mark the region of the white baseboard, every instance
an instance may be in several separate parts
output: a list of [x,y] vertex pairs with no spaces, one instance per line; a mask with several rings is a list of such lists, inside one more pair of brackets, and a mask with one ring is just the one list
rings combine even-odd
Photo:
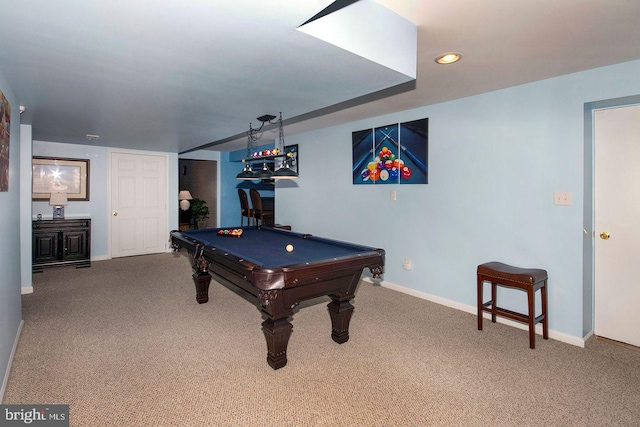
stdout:
[[[455,301],[436,296],[420,291],[384,281],[377,282],[367,276],[362,279],[371,283],[378,283],[383,287],[413,296],[433,302],[442,305],[472,314],[477,315],[477,307],[465,304]],[[549,338],[569,344],[584,348],[593,334],[589,333],[586,337],[580,338],[549,329]],[[500,323],[515,327],[519,329],[528,330],[528,325],[498,316],[496,320]],[[542,324],[537,324],[535,328],[537,334],[542,335]],[[491,318],[490,313],[483,313],[484,318]]]
[[12,365],[19,340],[24,323],[24,320],[21,319],[14,341],[12,349],[6,369],[0,389],[0,403],[4,402],[3,401],[6,388],[11,370]]
[[23,286],[25,287],[21,287],[21,295],[30,294],[34,292],[33,286]]

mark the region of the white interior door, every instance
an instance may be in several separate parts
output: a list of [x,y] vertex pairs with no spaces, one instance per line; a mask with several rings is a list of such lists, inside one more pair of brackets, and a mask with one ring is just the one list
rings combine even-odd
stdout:
[[111,152],[111,257],[120,257],[164,252],[166,248],[166,242],[168,238],[167,227],[167,203],[166,189],[167,185],[166,166],[167,156],[135,154],[116,152]]
[[640,106],[597,110],[595,116],[595,254],[595,335],[635,345],[640,347],[640,290],[640,263],[637,258],[640,248]]

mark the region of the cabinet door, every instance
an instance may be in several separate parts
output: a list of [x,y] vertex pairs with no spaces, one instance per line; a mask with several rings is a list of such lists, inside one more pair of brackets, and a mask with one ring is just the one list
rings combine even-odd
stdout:
[[32,260],[34,264],[50,262],[58,260],[58,232],[44,232],[40,233],[33,233],[33,255]]
[[62,260],[67,261],[87,259],[87,231],[68,231],[62,233],[63,250],[62,253]]

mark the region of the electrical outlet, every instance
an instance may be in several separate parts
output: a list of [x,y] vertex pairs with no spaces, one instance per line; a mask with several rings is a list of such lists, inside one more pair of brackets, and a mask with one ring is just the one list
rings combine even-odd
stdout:
[[390,195],[390,200],[392,201],[396,201],[396,190],[391,190]]
[[557,191],[555,192],[554,193],[554,205],[565,206],[569,206],[572,204],[571,197],[571,192],[569,191]]
[[402,267],[405,270],[411,270],[412,268],[412,262],[410,258],[405,258]]

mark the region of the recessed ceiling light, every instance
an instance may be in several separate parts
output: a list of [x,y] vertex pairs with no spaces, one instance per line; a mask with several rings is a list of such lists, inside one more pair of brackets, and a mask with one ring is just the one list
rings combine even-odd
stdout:
[[99,135],[91,134],[86,134],[86,139],[90,141],[93,141],[99,138]]
[[454,63],[460,60],[461,58],[461,54],[452,52],[451,52],[440,55],[434,60],[439,64],[449,64]]

